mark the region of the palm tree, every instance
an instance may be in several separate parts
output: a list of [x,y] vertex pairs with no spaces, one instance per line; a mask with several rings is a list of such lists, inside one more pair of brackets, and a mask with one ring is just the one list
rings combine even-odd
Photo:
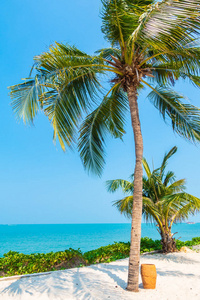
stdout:
[[[160,167],[151,171],[149,166],[145,158],[143,158],[143,166],[146,174],[143,178],[143,215],[145,218],[146,222],[154,222],[161,236],[161,240],[163,251],[164,253],[173,252],[176,250],[176,243],[171,230],[173,223],[184,221],[192,214],[194,214],[200,210],[200,199],[185,192],[185,179],[183,179],[176,181],[174,172],[170,171],[166,172],[166,168],[169,158],[177,151],[177,147],[173,147],[164,157]],[[113,205],[116,206],[119,211],[127,217],[131,218],[132,214],[134,185],[133,184],[133,174],[131,177],[131,182],[122,179],[110,180],[106,182],[108,192],[116,192],[119,188],[127,195],[125,198],[115,201]]]
[[[79,151],[84,165],[88,170],[100,174],[104,166],[105,138],[108,132],[116,138],[122,138],[127,117],[126,112],[130,113],[135,142],[135,154],[136,158],[134,184],[134,202],[132,218],[131,244],[129,266],[128,284],[127,289],[133,291],[138,291],[142,205],[142,170],[143,142],[139,117],[137,97],[141,89],[148,87],[151,91],[148,97],[153,104],[161,113],[164,120],[171,119],[173,130],[182,136],[192,141],[200,141],[200,110],[189,103],[185,103],[185,98],[171,88],[177,79],[188,80],[199,88],[200,49],[198,43],[200,19],[200,0],[164,0],[160,2],[152,0],[102,0],[102,31],[106,39],[110,44],[109,48],[99,50],[93,55],[89,55],[72,46],[57,43],[50,47],[49,51],[34,58],[35,62],[32,69],[30,77],[20,84],[11,87],[12,107],[18,118],[22,118],[25,123],[32,123],[38,111],[42,110],[52,124],[54,132],[54,141],[57,137],[64,151],[66,147],[73,147],[77,142]],[[106,91],[101,85],[102,79],[108,76],[110,84],[110,89]]]

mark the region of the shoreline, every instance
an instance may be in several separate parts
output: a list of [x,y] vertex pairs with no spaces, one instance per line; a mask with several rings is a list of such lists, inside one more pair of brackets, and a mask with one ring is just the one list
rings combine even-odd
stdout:
[[[13,276],[18,276],[49,272],[93,265],[96,265],[102,263],[108,263],[129,257],[130,247],[130,242],[125,243],[121,242],[117,243],[115,242],[114,244],[103,246],[94,250],[83,252],[80,249],[76,250],[70,248],[64,251],[53,252],[45,253],[39,253],[25,254],[13,251],[10,251],[0,258],[0,278],[5,278]],[[140,255],[144,253],[147,255],[149,253],[162,252],[162,246],[160,240],[153,240],[147,237],[141,239]],[[179,250],[183,247],[197,247],[196,251],[199,251],[200,237],[196,237],[189,241],[183,242],[177,239],[176,242],[177,250]]]

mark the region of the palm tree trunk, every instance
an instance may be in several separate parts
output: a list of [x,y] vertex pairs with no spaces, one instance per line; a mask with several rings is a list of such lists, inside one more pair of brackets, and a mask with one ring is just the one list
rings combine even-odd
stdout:
[[143,185],[142,181],[143,171],[142,167],[143,149],[143,139],[142,137],[139,116],[137,98],[137,89],[133,86],[129,86],[127,90],[130,108],[132,125],[134,134],[135,148],[136,161],[134,175],[134,184],[133,203],[132,218],[131,237],[131,241],[129,262],[128,281],[127,290],[135,292],[139,292],[139,274],[140,252],[141,231],[142,209],[142,189]]
[[177,251],[176,250],[176,243],[175,239],[171,233],[171,231],[162,232],[161,235],[161,241],[163,253],[168,253]]

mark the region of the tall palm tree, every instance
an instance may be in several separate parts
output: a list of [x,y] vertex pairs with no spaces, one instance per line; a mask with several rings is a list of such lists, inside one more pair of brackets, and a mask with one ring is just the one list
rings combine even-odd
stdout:
[[[199,109],[190,104],[185,102],[185,98],[171,88],[179,78],[189,81],[196,86],[200,86],[199,76],[200,56],[200,50],[198,42],[200,19],[200,0],[164,0],[160,2],[152,0],[102,0],[102,31],[106,39],[110,44],[109,48],[99,50],[93,55],[89,55],[72,46],[57,43],[50,47],[49,51],[34,58],[35,62],[30,77],[20,84],[11,87],[12,107],[18,118],[22,118],[25,123],[32,122],[38,111],[42,110],[52,124],[54,131],[54,141],[57,137],[63,149],[67,146],[72,148],[77,141],[78,132],[78,148],[85,167],[90,171],[100,174],[104,166],[105,138],[108,132],[116,138],[122,138],[124,132],[124,124],[127,119],[126,110],[130,113],[134,135],[136,161],[134,175],[134,202],[132,218],[131,244],[129,266],[128,284],[127,289],[133,291],[138,291],[142,205],[142,170],[143,142],[139,117],[137,97],[141,89],[148,87],[151,91],[148,97],[153,104],[160,112],[165,120],[171,119],[172,128],[175,132],[192,141],[200,141],[200,113]],[[100,83],[104,77],[109,75],[110,89],[105,92]]]
[[[200,210],[200,199],[185,192],[185,179],[183,179],[176,181],[174,172],[170,171],[166,172],[166,168],[169,158],[177,151],[177,147],[173,147],[164,157],[160,167],[151,171],[149,166],[145,158],[143,158],[143,166],[146,174],[143,178],[143,215],[147,222],[154,222],[161,236],[161,240],[163,251],[164,253],[173,252],[176,250],[176,243],[171,230],[173,223],[186,220],[190,215],[195,213]],[[131,176],[131,181],[121,180],[123,179],[111,180],[106,182],[108,192],[114,192],[121,189],[127,196],[122,199],[115,201],[113,205],[123,214],[129,218],[132,216],[133,198],[134,185],[133,184],[133,176]]]

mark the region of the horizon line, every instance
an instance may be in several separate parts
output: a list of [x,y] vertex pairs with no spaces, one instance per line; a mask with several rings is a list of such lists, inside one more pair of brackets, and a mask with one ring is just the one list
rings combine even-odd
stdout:
[[[130,224],[131,226],[131,222],[125,222],[121,223],[121,222],[106,223],[102,223],[98,222],[99,223],[8,223],[0,224],[0,226],[8,226],[25,225],[89,225],[100,224],[98,225],[107,224]],[[195,224],[199,224],[200,222],[179,222],[175,224],[172,225],[184,224],[191,223]],[[155,223],[151,222],[143,222],[140,224],[148,224],[155,225]],[[189,224],[187,225],[191,225],[193,224]]]

